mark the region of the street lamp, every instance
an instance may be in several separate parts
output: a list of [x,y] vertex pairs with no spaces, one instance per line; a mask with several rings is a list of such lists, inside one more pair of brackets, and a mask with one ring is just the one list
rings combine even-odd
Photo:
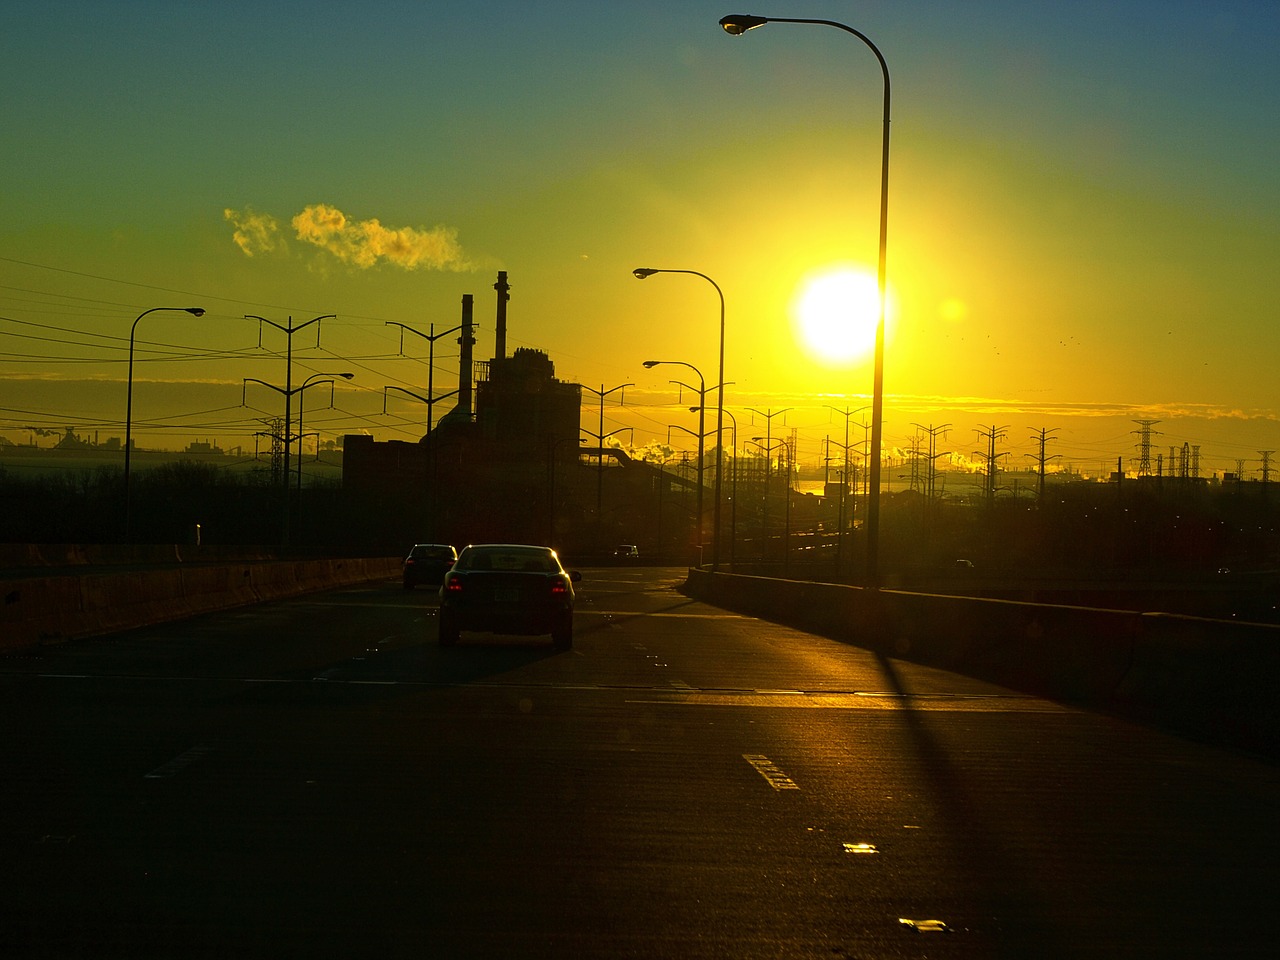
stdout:
[[[697,276],[705,280],[715,288],[720,300],[719,366],[717,396],[717,438],[716,471],[713,513],[713,541],[712,568],[713,572],[718,570],[720,554],[722,489],[724,398],[725,380],[724,358],[725,354],[725,303],[723,293],[717,283],[706,275],[697,271],[684,269],[637,268],[632,271],[635,277],[642,280],[657,273],[677,273]],[[700,402],[705,402],[704,396]]]
[[[656,360],[645,360],[643,366],[649,369],[662,364],[683,366],[693,371],[698,377],[700,382],[699,395],[699,421],[697,454],[698,458],[697,472],[698,476],[698,485],[696,501],[697,517],[697,566],[702,566],[703,529],[704,464],[705,458],[705,379],[697,367],[684,361]],[[719,487],[717,483],[717,500]],[[717,479],[720,474],[717,469]]]
[[158,307],[146,310],[135,319],[131,327],[129,348],[125,443],[124,476],[125,508],[124,538],[126,543],[131,543],[131,502],[130,489],[132,400],[135,335],[137,324],[145,316],[154,312],[163,311],[184,312],[196,317],[203,317],[205,309],[197,307],[184,308]]
[[[318,377],[341,377],[347,380],[352,380],[355,374],[351,372],[331,373],[321,373],[310,374],[304,381],[299,390],[298,431],[299,445],[297,463],[297,491],[300,499],[302,490],[303,462],[303,402],[305,389]],[[334,381],[329,381],[331,385]]]
[[823,19],[775,18],[736,14],[723,17],[719,23],[728,34],[737,36],[770,22],[826,25],[837,28],[858,38],[872,51],[880,65],[883,77],[882,151],[878,267],[879,312],[875,338],[870,461],[867,524],[867,582],[873,586],[878,584],[879,501],[880,493],[883,398],[883,362],[886,294],[887,220],[891,99],[890,76],[886,61],[877,46],[863,33],[842,23]]

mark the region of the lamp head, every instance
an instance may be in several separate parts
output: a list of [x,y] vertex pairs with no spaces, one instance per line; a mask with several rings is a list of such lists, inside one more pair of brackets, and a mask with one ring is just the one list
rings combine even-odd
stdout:
[[719,23],[728,34],[735,36],[740,36],[749,30],[760,26],[768,22],[768,18],[751,15],[739,14],[733,14],[721,18]]
[[642,280],[660,271],[656,269],[648,268],[635,268],[632,272],[635,277]]
[[184,311],[196,317],[202,317],[205,313],[204,308],[196,307],[184,308]]
[[642,363],[645,368],[651,368],[659,364],[663,361],[655,360],[647,360]]

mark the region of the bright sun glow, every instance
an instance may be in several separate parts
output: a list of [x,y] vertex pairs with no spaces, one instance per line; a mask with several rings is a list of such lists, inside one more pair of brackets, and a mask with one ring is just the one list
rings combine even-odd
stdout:
[[797,335],[807,351],[817,360],[829,365],[842,365],[868,354],[873,350],[879,311],[879,298],[876,278],[867,272],[848,267],[838,267],[812,275],[805,280],[793,305],[793,324]]

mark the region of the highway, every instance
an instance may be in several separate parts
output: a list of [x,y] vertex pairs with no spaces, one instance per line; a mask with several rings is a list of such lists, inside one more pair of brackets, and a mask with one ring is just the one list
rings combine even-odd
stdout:
[[435,597],[390,580],[0,657],[2,722],[0,957],[877,958],[1274,957],[1280,779],[1274,763],[1185,740],[694,602],[678,592],[682,569],[584,569],[573,650],[558,653],[545,638],[468,635],[452,650],[435,646]]

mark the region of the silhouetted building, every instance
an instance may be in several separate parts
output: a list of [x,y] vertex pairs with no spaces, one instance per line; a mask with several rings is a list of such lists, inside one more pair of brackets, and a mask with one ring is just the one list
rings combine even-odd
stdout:
[[[457,401],[417,443],[400,441],[376,442],[369,436],[346,435],[343,445],[343,487],[352,496],[368,503],[370,530],[406,542],[427,538],[477,542],[483,539],[544,541],[554,535],[581,529],[597,505],[594,485],[590,497],[577,495],[577,487],[599,474],[583,465],[580,446],[581,386],[556,379],[553,361],[543,351],[522,347],[505,356],[506,310],[510,287],[504,271],[499,274],[496,355],[488,362],[476,362],[472,295],[463,296]],[[609,461],[610,472],[633,465],[621,458]],[[563,523],[551,514],[554,497],[557,515],[566,512]]]

